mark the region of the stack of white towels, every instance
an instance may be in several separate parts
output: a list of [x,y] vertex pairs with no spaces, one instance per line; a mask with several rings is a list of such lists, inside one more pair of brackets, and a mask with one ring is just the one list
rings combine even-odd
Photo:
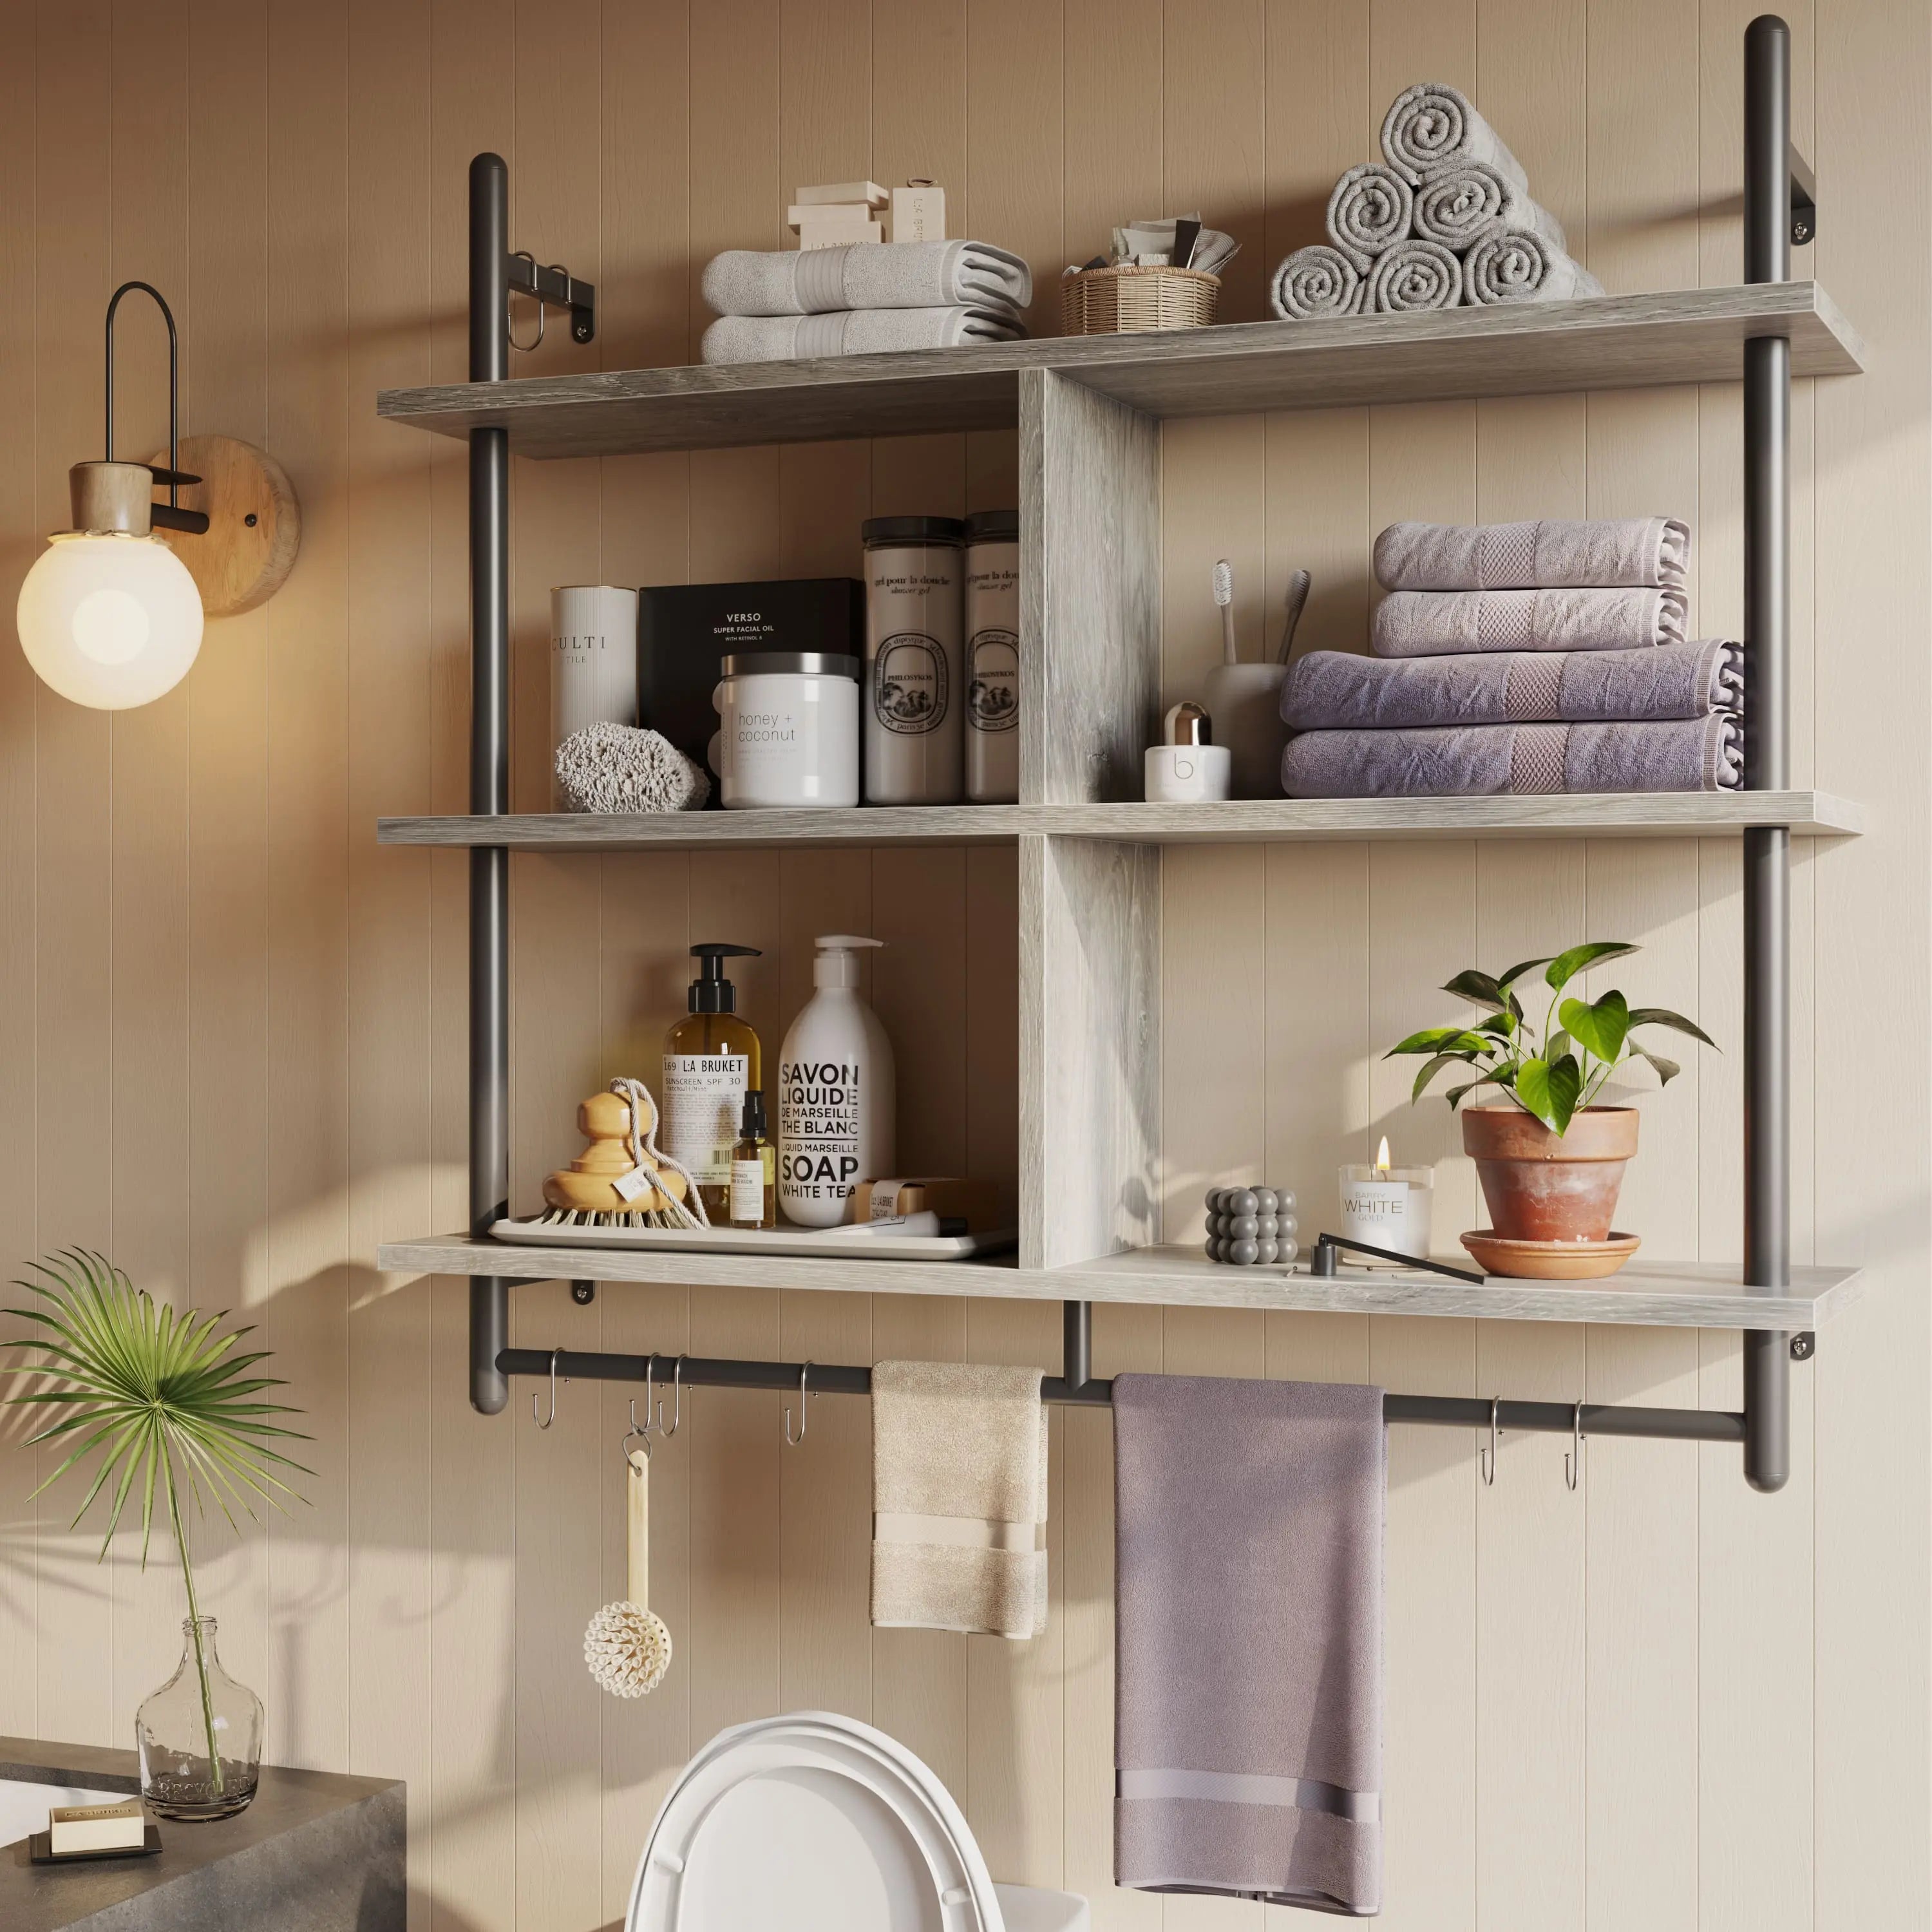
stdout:
[[701,284],[706,303],[720,317],[705,331],[700,352],[706,364],[732,364],[937,348],[1024,338],[1024,312],[1033,298],[1030,273],[1024,260],[1006,250],[971,240],[940,241],[815,248],[807,250],[727,250],[708,263]]
[[1384,160],[1350,169],[1336,184],[1327,207],[1328,242],[1298,249],[1276,269],[1270,292],[1274,311],[1284,320],[1438,310],[1455,307],[1560,300],[1604,293],[1601,285],[1569,256],[1562,225],[1530,195],[1526,170],[1462,92],[1442,82],[1423,82],[1399,94],[1384,118],[1380,138]]

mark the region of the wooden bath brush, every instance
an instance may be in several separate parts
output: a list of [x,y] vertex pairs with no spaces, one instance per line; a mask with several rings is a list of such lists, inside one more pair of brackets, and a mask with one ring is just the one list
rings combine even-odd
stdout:
[[626,1438],[628,1540],[628,1598],[600,1608],[587,1625],[584,1646],[584,1659],[595,1681],[610,1694],[626,1699],[643,1696],[657,1688],[668,1671],[673,1648],[670,1633],[662,1621],[648,1608],[648,1437],[638,1432]]
[[610,1090],[590,1096],[578,1108],[578,1124],[590,1143],[568,1168],[550,1173],[544,1184],[544,1222],[556,1225],[688,1228],[709,1227],[708,1216],[688,1171],[655,1144],[658,1111],[648,1090],[636,1079],[614,1080]]

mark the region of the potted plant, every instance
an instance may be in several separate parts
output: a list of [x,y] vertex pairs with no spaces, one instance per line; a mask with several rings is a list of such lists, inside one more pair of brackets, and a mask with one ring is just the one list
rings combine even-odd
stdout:
[[286,1404],[256,1399],[280,1380],[249,1372],[267,1354],[233,1352],[248,1328],[218,1332],[226,1316],[160,1306],[99,1255],[74,1250],[35,1265],[45,1280],[14,1283],[40,1298],[39,1305],[7,1311],[36,1325],[35,1332],[6,1343],[33,1354],[15,1373],[38,1384],[7,1396],[9,1403],[52,1406],[56,1418],[28,1440],[74,1445],[34,1493],[36,1496],[97,1450],[99,1464],[74,1520],[75,1526],[104,1490],[110,1491],[109,1516],[99,1559],[104,1559],[130,1498],[139,1497],[145,1569],[158,1501],[176,1543],[187,1597],[183,1656],[172,1677],[142,1705],[136,1721],[144,1799],[158,1815],[196,1821],[233,1815],[251,1802],[258,1780],[262,1715],[260,1700],[224,1671],[215,1652],[216,1619],[200,1615],[191,1558],[188,1504],[198,1516],[211,1497],[233,1527],[232,1503],[253,1517],[252,1497],[275,1503],[293,1494],[276,1468],[311,1474],[272,1446],[272,1438],[308,1439],[268,1418],[298,1412]]
[[[1666,1084],[1681,1069],[1636,1039],[1639,1029],[1665,1028],[1714,1045],[1693,1022],[1666,1008],[1631,1007],[1622,992],[1612,988],[1593,1001],[1565,996],[1565,988],[1586,969],[1639,950],[1622,942],[1586,942],[1553,957],[1525,960],[1496,976],[1473,968],[1459,974],[1442,988],[1483,1010],[1484,1018],[1469,1024],[1425,1028],[1399,1042],[1386,1057],[1424,1055],[1411,1096],[1417,1102],[1439,1074],[1460,1068],[1474,1076],[1448,1090],[1451,1110],[1486,1087],[1498,1090],[1496,1103],[1472,1105],[1462,1112],[1464,1150],[1474,1159],[1492,1226],[1490,1234],[1463,1237],[1472,1254],[1496,1272],[1612,1273],[1637,1246],[1634,1237],[1612,1234],[1612,1222],[1626,1162],[1636,1151],[1638,1114],[1633,1107],[1599,1104],[1598,1097],[1616,1072],[1642,1060]],[[1549,995],[1540,1021],[1527,1011],[1521,994],[1537,968]],[[1503,1244],[1565,1244],[1570,1253],[1534,1255]]]

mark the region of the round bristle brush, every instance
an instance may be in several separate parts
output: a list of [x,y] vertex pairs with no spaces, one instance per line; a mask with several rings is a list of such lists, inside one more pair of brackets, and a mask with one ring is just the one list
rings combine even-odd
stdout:
[[585,1660],[593,1678],[605,1692],[627,1700],[645,1696],[658,1687],[668,1670],[674,1649],[669,1630],[660,1618],[646,1606],[648,1592],[648,1447],[627,1450],[628,1599],[607,1604],[593,1616],[586,1630],[584,1647]]

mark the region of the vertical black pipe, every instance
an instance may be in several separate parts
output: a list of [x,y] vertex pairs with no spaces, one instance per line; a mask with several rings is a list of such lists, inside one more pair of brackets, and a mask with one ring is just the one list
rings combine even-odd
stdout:
[[[1789,1284],[1789,830],[1778,826],[1747,830],[1744,846],[1744,987],[1745,1280],[1754,1286],[1779,1288]],[[1745,784],[1754,790],[1782,790],[1788,782],[1789,707],[1790,348],[1786,338],[1750,338],[1744,346],[1744,640],[1746,649]],[[1789,279],[1790,224],[1790,34],[1783,20],[1768,14],[1751,22],[1745,37],[1744,274],[1748,283]],[[1790,1337],[1780,1333],[1746,1330],[1743,1340],[1745,1475],[1753,1487],[1768,1492],[1782,1488],[1790,1474]]]
[[[472,1234],[482,1235],[508,1210],[508,874],[506,848],[472,848],[470,856],[470,1205]],[[471,432],[470,487],[472,670],[470,812],[499,814],[508,810],[509,662],[508,556],[508,520],[507,433],[499,428]],[[470,380],[500,381],[508,376],[508,191],[506,164],[487,152],[473,158],[470,172]],[[508,1382],[496,1364],[508,1341],[508,1282],[500,1278],[472,1276],[470,1282],[471,1402],[482,1414],[499,1413],[507,1402]]]
[[1069,1300],[1063,1304],[1063,1376],[1069,1390],[1078,1390],[1091,1380],[1091,1304],[1086,1300]]

